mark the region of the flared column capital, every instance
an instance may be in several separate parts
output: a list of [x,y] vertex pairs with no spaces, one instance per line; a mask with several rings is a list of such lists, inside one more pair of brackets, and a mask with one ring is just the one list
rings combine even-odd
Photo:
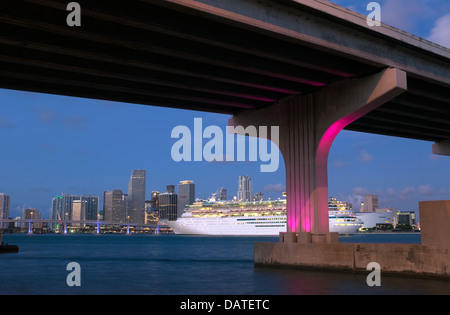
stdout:
[[[328,156],[332,143],[339,132],[349,124],[385,103],[393,99],[407,90],[406,72],[394,68],[390,68],[367,77],[349,80],[332,85],[310,94],[291,97],[264,109],[249,111],[232,117],[229,121],[229,125],[245,127],[236,129],[242,131],[251,126],[279,126],[279,134],[278,145],[285,161],[286,175],[287,210],[287,231],[291,233],[312,233],[312,242],[326,241],[329,230],[328,207],[328,187],[327,168]],[[274,139],[268,134],[267,139]]]

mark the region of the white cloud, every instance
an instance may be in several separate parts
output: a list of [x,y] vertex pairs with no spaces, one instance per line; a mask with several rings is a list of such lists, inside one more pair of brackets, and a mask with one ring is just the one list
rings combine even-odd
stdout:
[[285,191],[285,186],[281,183],[277,183],[279,184],[270,184],[266,185],[263,189],[265,191],[275,192],[279,192],[280,193]]
[[88,129],[86,122],[87,122],[87,118],[85,116],[73,115],[68,115],[70,116],[63,117],[62,120],[63,125],[68,128],[81,129],[79,130]]
[[450,189],[443,188],[439,190],[438,193],[438,194],[449,195],[450,195]]
[[396,195],[395,189],[391,188],[387,188],[386,190],[386,194],[388,197],[392,197]]
[[435,191],[433,187],[432,186],[428,184],[429,185],[420,185],[417,190],[420,195],[428,196],[433,195]]
[[369,194],[369,190],[367,188],[361,187],[354,187],[352,191],[353,195],[363,197],[365,195]]
[[437,155],[435,154],[431,154],[429,157],[429,159],[433,162],[434,162],[438,161],[442,159],[442,156]]
[[351,195],[342,196],[338,197],[342,200],[347,201],[352,204],[352,208],[356,211],[360,211],[360,208],[361,204],[364,200],[364,196],[370,193],[369,189],[364,187],[360,187],[358,186],[353,188],[352,193]]
[[416,190],[413,186],[408,186],[410,187],[406,187],[401,190],[400,191],[400,196],[409,196],[413,194]]
[[429,37],[427,39],[431,41],[446,47],[450,48],[450,14],[446,14],[438,19],[435,24],[434,28],[432,29]]
[[363,162],[369,162],[373,160],[375,158],[365,150],[361,150],[359,153],[359,156],[357,158],[358,161]]
[[338,160],[334,162],[334,166],[338,168],[342,168],[347,167],[350,163],[349,161],[338,159],[340,160]]
[[50,109],[43,107],[35,107],[33,110],[38,116],[39,121],[44,124],[49,124],[55,121],[57,116],[56,112]]
[[46,143],[39,145],[39,149],[49,152],[53,152],[58,149],[56,147],[51,145],[47,143]]
[[12,123],[9,118],[5,117],[1,117],[3,118],[0,118],[0,129],[13,129],[14,127]]
[[388,0],[383,4],[381,18],[382,22],[388,24],[411,33],[416,26],[419,19],[423,17],[424,12],[428,12],[428,8],[419,1],[415,0]]
[[39,122],[45,125],[49,125],[54,123],[58,123],[67,128],[78,129],[82,130],[84,129],[88,129],[87,124],[87,117],[80,115],[73,115],[61,116],[55,111],[51,109],[39,106],[32,109],[37,115]]

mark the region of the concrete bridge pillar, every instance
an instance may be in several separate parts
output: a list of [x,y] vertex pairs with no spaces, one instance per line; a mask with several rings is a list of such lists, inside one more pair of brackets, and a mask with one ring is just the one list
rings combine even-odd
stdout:
[[279,126],[279,141],[275,135],[268,134],[267,138],[275,142],[278,146],[284,158],[286,171],[287,215],[287,233],[281,238],[286,242],[315,243],[324,243],[337,242],[337,235],[329,234],[328,203],[328,188],[327,167],[329,150],[336,136],[344,127],[376,108],[406,91],[407,87],[406,73],[393,67],[367,77],[336,83],[311,94],[295,96],[281,101],[269,107],[239,114],[232,117],[229,121],[230,126],[242,126],[246,128],[250,126]]

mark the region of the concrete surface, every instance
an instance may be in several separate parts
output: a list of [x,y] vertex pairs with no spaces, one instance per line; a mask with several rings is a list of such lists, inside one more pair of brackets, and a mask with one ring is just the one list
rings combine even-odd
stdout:
[[450,279],[450,246],[428,246],[417,244],[364,244],[358,243],[322,244],[308,243],[310,244],[276,242],[278,243],[256,243],[254,248],[255,266],[265,266],[291,268],[333,270],[352,272],[366,272],[367,265],[371,262],[376,262],[380,264],[382,274],[391,274],[403,276],[432,277]]

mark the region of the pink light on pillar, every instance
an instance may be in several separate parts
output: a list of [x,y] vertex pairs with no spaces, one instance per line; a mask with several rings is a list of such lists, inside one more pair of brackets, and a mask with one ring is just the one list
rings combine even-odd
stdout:
[[401,94],[407,89],[405,72],[395,69],[387,69],[381,72],[362,79],[347,81],[324,88],[312,94],[296,96],[263,109],[249,112],[235,116],[229,121],[229,125],[256,126],[280,126],[280,132],[279,147],[285,161],[286,175],[287,210],[287,232],[294,233],[311,233],[313,242],[324,242],[329,231],[328,206],[328,183],[327,168],[329,151],[334,140],[338,133],[349,124],[381,105]]
[[315,166],[317,170],[316,177],[316,204],[312,234],[323,234],[329,231],[328,214],[328,179],[327,172],[328,156],[333,142],[338,133],[348,125],[373,110],[401,94],[407,90],[407,80],[405,72],[394,68],[390,68],[371,76],[354,81],[339,84],[319,91],[315,93],[314,102],[317,107],[315,122],[315,133],[318,143],[316,149],[316,159]]
[[323,235],[329,232],[328,203],[328,174],[327,170],[328,166],[328,158],[331,147],[334,140],[341,130],[354,121],[354,120],[349,117],[344,117],[334,123],[328,128],[320,139],[319,143],[316,149],[315,157],[316,179],[315,197],[317,204],[315,211],[315,215],[311,216],[314,218],[314,234]]

